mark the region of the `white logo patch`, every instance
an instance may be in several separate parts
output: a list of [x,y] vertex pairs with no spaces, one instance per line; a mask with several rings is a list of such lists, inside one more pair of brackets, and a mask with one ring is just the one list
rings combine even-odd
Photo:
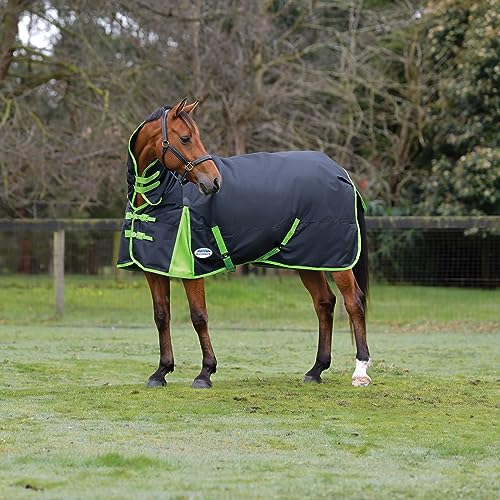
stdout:
[[203,259],[210,257],[213,253],[211,249],[204,247],[200,248],[199,248],[194,251],[194,255],[198,258]]

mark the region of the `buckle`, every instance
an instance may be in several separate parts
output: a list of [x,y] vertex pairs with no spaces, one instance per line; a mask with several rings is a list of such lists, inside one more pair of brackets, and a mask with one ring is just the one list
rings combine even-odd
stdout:
[[188,173],[189,172],[194,168],[194,165],[190,162],[192,161],[188,161],[185,165],[185,169]]
[[162,144],[163,147],[168,149],[170,145],[169,141],[168,140],[164,140],[163,139]]

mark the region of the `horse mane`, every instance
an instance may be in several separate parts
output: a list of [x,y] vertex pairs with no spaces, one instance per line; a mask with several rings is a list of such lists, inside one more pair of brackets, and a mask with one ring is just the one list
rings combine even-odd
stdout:
[[165,106],[159,108],[150,114],[144,121],[147,123],[158,120],[162,115],[163,109],[166,108],[170,108],[170,106]]
[[[196,131],[196,125],[194,121],[190,115],[186,111],[181,111],[179,116],[182,120],[192,131]],[[162,115],[163,109],[168,109],[172,106],[165,106],[159,108],[149,115],[144,121],[146,123],[152,122],[158,120]]]

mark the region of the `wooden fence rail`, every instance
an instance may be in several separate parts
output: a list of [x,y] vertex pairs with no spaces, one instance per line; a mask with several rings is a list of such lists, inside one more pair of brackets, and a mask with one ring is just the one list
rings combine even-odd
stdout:
[[[479,229],[500,230],[500,216],[464,216],[446,217],[432,216],[426,217],[414,216],[384,216],[378,217],[368,216],[366,220],[368,229],[424,229],[428,230],[455,229],[461,229],[465,230],[475,228]],[[120,231],[123,220],[119,219],[0,219],[0,231],[13,232],[33,231],[50,232],[61,230],[76,231],[89,231],[93,230],[106,231]]]
[[[55,309],[56,315],[61,316],[64,311],[64,276],[65,254],[65,231],[83,231],[120,232],[122,225],[122,219],[0,219],[0,232],[12,232],[17,233],[46,232],[53,233],[53,248],[52,261],[54,288]],[[398,217],[366,217],[368,230],[405,230],[409,229],[432,230],[486,230],[500,233],[500,216],[460,217],[415,217],[402,216]]]

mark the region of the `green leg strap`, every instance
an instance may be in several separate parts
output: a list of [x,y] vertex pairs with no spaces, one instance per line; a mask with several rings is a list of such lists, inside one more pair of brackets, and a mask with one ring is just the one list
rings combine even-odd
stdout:
[[278,247],[274,248],[258,259],[254,262],[265,261],[276,254],[280,252],[282,248],[286,245],[293,236],[300,222],[300,219],[296,218],[293,223],[290,229],[285,236]]
[[235,271],[235,267],[230,257],[226,246],[221,234],[219,226],[216,226],[211,228],[216,241],[218,248],[227,271],[233,272]]

